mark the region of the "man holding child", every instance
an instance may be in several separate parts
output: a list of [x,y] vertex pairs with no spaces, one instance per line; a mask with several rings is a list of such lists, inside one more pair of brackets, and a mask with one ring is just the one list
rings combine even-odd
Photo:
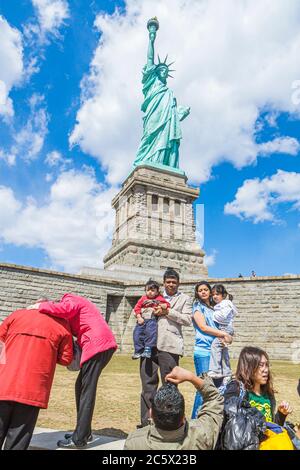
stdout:
[[183,354],[183,345],[182,326],[190,326],[192,322],[192,302],[189,296],[179,291],[179,275],[174,269],[168,268],[163,276],[164,286],[163,298],[170,304],[170,308],[166,303],[161,303],[154,309],[154,313],[158,320],[157,325],[157,345],[152,349],[150,358],[146,357],[141,357],[140,368],[140,373],[142,385],[141,402],[141,423],[139,427],[147,426],[149,421],[149,411],[151,407],[153,398],[157,390],[159,381],[158,370],[160,370],[161,379],[164,384],[166,375],[170,373],[173,368],[179,364],[179,359]]

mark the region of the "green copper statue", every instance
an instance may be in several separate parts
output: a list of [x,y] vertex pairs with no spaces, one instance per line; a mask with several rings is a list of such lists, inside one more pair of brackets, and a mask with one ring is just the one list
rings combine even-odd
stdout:
[[157,167],[168,167],[174,171],[184,173],[179,168],[179,147],[182,136],[179,122],[189,115],[191,109],[182,106],[178,106],[172,90],[167,87],[167,79],[171,70],[169,68],[171,64],[167,64],[167,56],[162,63],[158,55],[158,65],[154,65],[154,43],[159,25],[157,18],[153,18],[148,21],[147,26],[149,33],[149,43],[147,59],[147,63],[143,69],[143,79],[142,79],[144,99],[141,109],[145,114],[143,118],[143,134],[136,158],[134,162],[134,167],[139,165],[146,164]]

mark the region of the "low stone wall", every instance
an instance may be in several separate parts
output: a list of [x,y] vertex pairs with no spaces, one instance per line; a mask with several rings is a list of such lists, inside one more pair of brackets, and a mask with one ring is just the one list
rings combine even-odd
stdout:
[[[273,359],[291,360],[294,349],[295,341],[300,341],[300,276],[266,277],[235,279],[217,279],[209,278],[211,285],[218,283],[225,284],[227,291],[234,295],[234,302],[239,312],[238,316],[235,321],[235,338],[231,348],[231,357],[237,358],[241,349],[247,345],[257,346],[266,350]],[[184,337],[185,351],[186,355],[192,355],[194,342],[194,328],[184,328]],[[189,295],[194,296],[194,285],[182,282],[181,290]],[[126,287],[125,295],[137,295],[140,286]],[[123,339],[123,350],[130,350],[130,338],[128,333]]]
[[[2,319],[17,309],[23,308],[31,304],[36,302],[40,295],[46,291],[53,295],[54,300],[58,298],[67,292],[70,292],[87,297],[98,306],[101,312],[105,315],[107,307],[107,300],[108,296],[124,296],[124,288],[116,281],[104,282],[90,276],[71,275],[64,273],[8,264],[0,264],[0,319]],[[123,331],[123,318],[112,314],[111,319],[111,325],[116,335],[117,341],[120,343]]]
[[235,322],[236,334],[235,340],[232,347],[233,356],[237,357],[241,348],[247,345],[255,345],[264,349],[269,353],[271,358],[276,359],[292,360],[292,356],[295,351],[295,341],[300,340],[300,276],[293,277],[266,277],[244,280],[220,280],[226,284],[227,290],[234,295],[234,301],[239,311],[239,315]]
[[[270,277],[234,279],[210,279],[210,283],[220,282],[225,284],[228,291],[233,294],[235,304],[239,311],[239,315],[235,322],[236,336],[231,348],[231,357],[237,357],[242,347],[246,345],[254,345],[266,349],[272,359],[292,360],[295,342],[300,340],[300,276],[285,276],[283,277]],[[119,282],[86,275],[75,275],[8,264],[0,264],[0,319],[4,318],[13,311],[36,301],[42,291],[48,290],[56,298],[66,292],[73,292],[87,297],[92,301],[96,303],[111,326],[116,336],[121,352],[132,352],[132,332],[134,325],[134,318],[131,313],[132,308],[137,298],[142,295],[144,288],[143,284],[135,284],[128,282]],[[194,334],[194,329],[184,327],[185,353],[190,356],[193,352]],[[193,296],[193,285],[189,283],[181,283],[181,291]]]

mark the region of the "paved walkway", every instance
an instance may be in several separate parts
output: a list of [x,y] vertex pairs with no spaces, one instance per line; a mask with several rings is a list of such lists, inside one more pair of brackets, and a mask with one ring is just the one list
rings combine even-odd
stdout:
[[[34,433],[33,437],[30,444],[29,449],[34,450],[75,450],[73,449],[62,449],[57,447],[57,441],[64,438],[65,431],[59,431],[47,428],[42,428],[36,427]],[[108,436],[94,435],[95,439],[83,450],[123,450],[125,440],[121,440],[117,438]]]

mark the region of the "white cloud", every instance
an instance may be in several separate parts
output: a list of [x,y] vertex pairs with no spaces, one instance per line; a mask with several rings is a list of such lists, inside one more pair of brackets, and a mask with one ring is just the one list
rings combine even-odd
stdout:
[[268,113],[265,118],[267,123],[268,123],[270,127],[278,127],[277,118],[278,120],[279,114],[277,111],[272,111]]
[[[98,30],[102,33],[92,61],[89,75],[82,80],[82,103],[77,115],[77,121],[70,138],[71,145],[78,143],[83,151],[96,157],[108,172],[107,179],[111,182],[120,182],[126,177],[134,160],[142,132],[142,115],[140,108],[142,101],[141,70],[146,60],[148,35],[146,28],[146,21],[155,14],[161,23],[157,34],[156,50],[162,58],[168,52],[169,58],[176,61],[174,79],[169,81],[179,104],[191,105],[191,115],[182,123],[183,138],[180,150],[180,165],[194,182],[204,181],[209,178],[212,166],[224,160],[230,161],[238,168],[254,163],[262,149],[256,142],[256,123],[261,111],[269,112],[271,123],[276,113],[285,112],[299,116],[299,108],[292,99],[292,84],[299,75],[300,21],[299,1],[295,0],[284,2],[243,0],[237,4],[236,0],[164,0],[160,2],[152,0],[127,0],[126,15],[116,12],[112,15],[99,14],[95,23]],[[287,142],[286,136],[280,136],[281,150],[291,152],[291,141]],[[265,143],[264,151],[270,150],[273,145],[278,152],[279,142]],[[293,142],[292,153],[298,144]]]
[[6,85],[3,81],[0,81],[0,115],[3,115],[9,117],[13,116],[14,113],[13,108],[12,101],[8,96],[8,91]]
[[62,160],[62,155],[57,151],[53,151],[47,154],[45,162],[50,166],[55,166],[59,164]]
[[45,53],[44,55],[45,46],[49,45],[52,40],[61,40],[62,36],[61,31],[70,15],[68,2],[65,0],[31,0],[35,13],[35,17],[30,19],[28,22],[23,25],[23,33],[25,46],[27,50],[25,68],[25,79],[30,80],[31,76],[40,71],[40,61],[45,59]]
[[10,153],[6,153],[2,150],[0,148],[0,160],[4,161],[9,166],[14,166],[16,162],[16,155]]
[[225,214],[235,215],[242,219],[250,219],[255,223],[267,221],[278,222],[275,212],[276,207],[281,203],[289,203],[293,205],[290,208],[300,210],[300,173],[278,170],[276,174],[271,177],[268,177],[261,180],[257,178],[250,180],[246,180],[236,193],[234,201],[226,204],[224,210]]
[[294,138],[288,137],[283,138],[277,138],[273,140],[265,143],[259,144],[259,154],[266,155],[276,153],[282,153],[297,156],[300,150],[300,144],[298,140]]
[[20,210],[21,206],[20,202],[15,199],[13,192],[10,188],[4,186],[0,186],[0,220],[1,230],[7,226],[11,226],[13,225],[16,213]]
[[47,34],[51,34],[55,36],[59,36],[59,30],[69,16],[69,11],[68,2],[65,0],[32,0],[32,3],[36,10],[39,22],[40,34],[44,39]]
[[[53,151],[48,153],[46,157],[45,162],[50,168],[58,170],[61,172],[66,170],[71,167],[69,166],[73,163],[71,158],[66,158],[59,152],[55,150]],[[53,175],[48,174],[46,177],[47,181],[51,181],[53,179]]]
[[29,100],[30,112],[26,125],[13,135],[14,142],[15,142],[11,149],[14,155],[18,155],[25,160],[29,161],[37,158],[43,147],[45,138],[48,132],[48,116],[44,102],[44,96],[37,94],[33,94]]
[[235,215],[243,219],[253,219],[255,223],[273,219],[273,215],[270,211],[268,206],[269,196],[264,185],[257,178],[252,180],[246,180],[243,184],[243,186],[238,189],[234,201],[225,205],[225,214]]
[[206,267],[214,266],[216,262],[216,256],[218,252],[216,251],[218,250],[213,249],[212,253],[209,255],[205,255],[204,259],[204,263]]
[[20,32],[15,28],[11,27],[4,17],[0,15],[0,65],[0,116],[7,118],[12,117],[14,112],[13,109],[13,104],[11,98],[9,98],[9,94],[13,86],[19,83],[22,78],[23,72],[23,58],[22,37]]
[[[36,159],[43,148],[45,139],[48,132],[48,123],[49,117],[45,107],[45,97],[36,93],[31,96],[28,102],[29,106],[29,115],[28,113],[26,124],[17,128],[17,125],[14,129],[11,127],[11,132],[10,136],[13,143],[11,144],[9,149],[0,149],[0,159],[6,162],[8,166],[14,166],[18,158],[20,158],[28,162]],[[52,154],[52,161],[55,157]],[[67,160],[65,160],[64,165]]]
[[61,173],[51,187],[47,202],[42,205],[30,197],[25,201],[19,201],[8,187],[0,186],[0,240],[5,243],[12,243],[19,246],[42,248],[50,259],[51,267],[76,273],[82,266],[100,266],[104,255],[110,247],[111,228],[113,224],[114,216],[111,206],[111,201],[117,191],[114,187],[107,188],[97,183],[95,176],[90,170],[80,171],[71,170]]

